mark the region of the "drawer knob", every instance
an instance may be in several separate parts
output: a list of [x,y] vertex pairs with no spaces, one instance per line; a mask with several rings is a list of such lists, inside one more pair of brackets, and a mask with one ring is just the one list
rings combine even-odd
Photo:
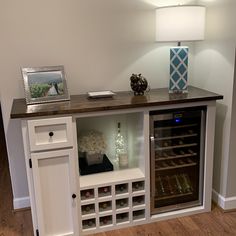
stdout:
[[76,198],[76,194],[72,194],[72,198],[75,199]]
[[55,134],[52,132],[53,131],[49,132],[49,136],[51,137]]

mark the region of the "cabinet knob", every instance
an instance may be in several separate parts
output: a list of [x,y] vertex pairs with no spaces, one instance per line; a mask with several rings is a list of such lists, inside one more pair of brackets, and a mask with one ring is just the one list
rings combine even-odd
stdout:
[[72,198],[75,199],[77,197],[76,194],[72,194]]
[[55,134],[52,132],[53,131],[49,132],[49,136],[51,137]]

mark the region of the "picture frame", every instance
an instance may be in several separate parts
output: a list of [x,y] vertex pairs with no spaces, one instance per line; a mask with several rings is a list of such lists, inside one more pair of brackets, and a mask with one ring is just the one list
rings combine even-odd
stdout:
[[65,77],[64,66],[60,65],[58,66],[53,66],[22,68],[21,69],[24,82],[24,86],[27,105],[34,104],[53,102],[63,101],[70,100]]

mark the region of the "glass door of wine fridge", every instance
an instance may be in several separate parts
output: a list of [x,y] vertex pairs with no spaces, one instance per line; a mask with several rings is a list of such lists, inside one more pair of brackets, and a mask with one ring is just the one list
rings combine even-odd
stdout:
[[205,119],[206,107],[196,107],[194,108],[190,108],[175,110],[156,111],[150,112],[150,130],[151,166],[151,213],[156,214],[190,207],[202,205],[203,193],[203,179],[204,159],[205,125]]

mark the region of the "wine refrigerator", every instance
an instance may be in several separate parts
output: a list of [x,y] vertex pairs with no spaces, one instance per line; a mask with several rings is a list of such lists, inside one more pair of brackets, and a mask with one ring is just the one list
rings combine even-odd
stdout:
[[193,108],[178,109],[159,111],[154,111],[150,112],[150,154],[151,191],[151,214],[157,214],[186,208],[203,205],[204,155],[206,109],[205,107],[195,107]]

